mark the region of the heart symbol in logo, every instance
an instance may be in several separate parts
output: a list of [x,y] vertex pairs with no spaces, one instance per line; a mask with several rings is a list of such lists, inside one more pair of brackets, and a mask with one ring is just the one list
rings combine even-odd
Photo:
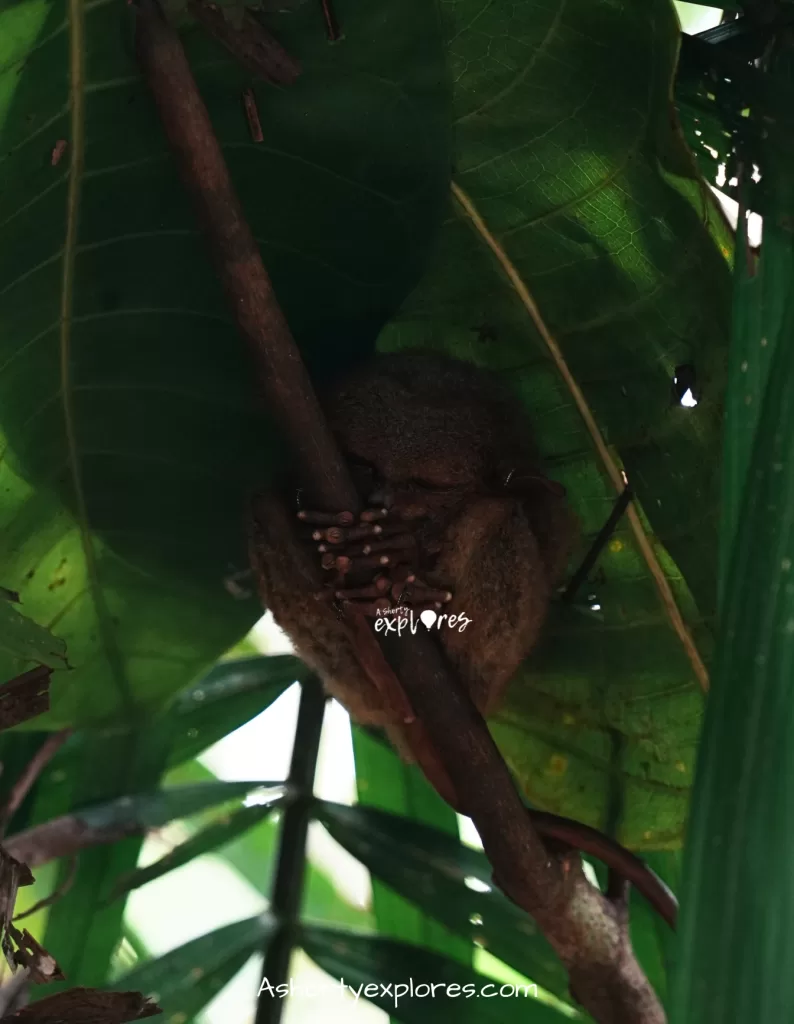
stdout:
[[420,618],[427,628],[430,629],[437,619],[437,613],[434,611],[429,609],[421,612]]

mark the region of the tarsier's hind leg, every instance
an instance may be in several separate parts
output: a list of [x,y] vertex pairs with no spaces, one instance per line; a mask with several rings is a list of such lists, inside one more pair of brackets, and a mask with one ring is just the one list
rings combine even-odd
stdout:
[[472,502],[450,526],[441,556],[430,578],[438,585],[448,586],[454,596],[443,611],[450,615],[464,615],[469,621],[461,632],[459,622],[450,629],[445,623],[441,628],[441,636],[446,650],[479,710],[485,715],[496,705],[510,678],[539,636],[551,591],[547,568],[520,501],[512,499],[486,498]]

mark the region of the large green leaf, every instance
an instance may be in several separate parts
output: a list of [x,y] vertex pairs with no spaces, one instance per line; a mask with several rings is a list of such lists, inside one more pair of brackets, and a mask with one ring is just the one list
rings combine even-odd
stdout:
[[22,664],[32,661],[54,668],[64,668],[66,661],[66,646],[64,641],[54,636],[49,631],[27,617],[16,608],[16,594],[0,588],[0,651],[6,656]]
[[173,1021],[188,1021],[204,1007],[237,972],[254,953],[261,951],[273,928],[273,921],[267,914],[228,925],[189,942],[156,959],[137,967],[114,982],[111,988],[118,991],[133,989],[153,996],[155,992],[166,1019]]
[[439,1019],[484,1024],[562,1024],[570,1018],[533,997],[532,988],[494,982],[456,961],[420,947],[398,941],[312,926],[302,926],[301,944],[308,955],[321,967],[360,997],[366,998],[390,1014],[390,1018],[409,1024],[435,1024]]
[[351,807],[322,802],[317,805],[317,816],[333,837],[368,868],[374,876],[457,934],[481,945],[495,956],[552,993],[565,999],[568,985],[567,975],[555,954],[532,920],[493,886],[491,866],[483,853],[463,845],[456,838],[429,826],[371,808]]
[[[239,637],[259,614],[256,599],[236,601],[224,588],[224,576],[245,563],[244,501],[251,485],[266,480],[275,454],[273,433],[256,411],[251,373],[169,156],[157,116],[132,57],[135,6],[101,0],[22,0],[0,7],[0,421],[4,437],[0,479],[0,552],[5,584],[21,592],[29,614],[65,638],[75,672],[54,680],[52,723],[108,719],[140,705],[158,706]],[[313,3],[273,19],[275,31],[303,64],[302,78],[288,90],[254,85],[266,142],[252,143],[240,99],[249,79],[215,41],[191,30],[189,54],[240,195],[295,335],[318,376],[368,351],[378,330],[417,279],[449,177],[447,92],[436,11],[423,0],[396,3],[338,0],[345,39],[331,46]],[[0,660],[0,677],[14,674],[8,661]]]
[[[533,803],[607,829],[632,848],[680,845],[701,711],[701,695],[715,609],[717,479],[729,285],[728,265],[710,230],[728,251],[723,229],[673,122],[670,93],[678,40],[676,18],[667,0],[625,4],[576,0],[562,6],[457,0],[444,5],[456,118],[454,197],[431,271],[378,343],[383,351],[416,345],[436,348],[499,371],[529,407],[549,469],[567,488],[581,523],[579,559],[609,516],[624,469],[640,503],[617,532],[579,596],[579,606],[554,609],[544,645],[517,676],[506,707],[494,721],[494,734]],[[698,406],[679,405],[672,378],[681,366],[694,366]]]

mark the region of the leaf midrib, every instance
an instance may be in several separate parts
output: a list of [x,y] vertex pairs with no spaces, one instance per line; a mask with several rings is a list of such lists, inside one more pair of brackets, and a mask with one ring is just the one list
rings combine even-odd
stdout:
[[130,711],[134,706],[134,700],[99,580],[79,460],[74,407],[71,386],[71,354],[73,299],[78,238],[79,208],[85,156],[85,72],[84,61],[85,47],[84,0],[68,0],[69,44],[69,107],[70,111],[69,172],[61,295],[59,340],[61,391],[65,432],[76,505],[77,521],[100,636],[110,669],[110,674],[123,705]]

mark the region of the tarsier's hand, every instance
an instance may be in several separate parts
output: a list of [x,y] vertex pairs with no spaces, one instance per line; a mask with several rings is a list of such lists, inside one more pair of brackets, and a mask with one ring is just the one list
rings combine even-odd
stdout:
[[452,599],[451,591],[432,588],[417,577],[416,567],[419,557],[419,545],[415,524],[427,516],[428,509],[413,496],[406,499],[387,489],[381,489],[370,496],[370,506],[357,517],[351,512],[332,514],[303,510],[298,513],[298,520],[309,528],[305,539],[314,545],[322,568],[328,575],[324,597],[334,599],[342,611],[378,617],[391,610],[410,609],[420,612],[429,608],[437,610]]

